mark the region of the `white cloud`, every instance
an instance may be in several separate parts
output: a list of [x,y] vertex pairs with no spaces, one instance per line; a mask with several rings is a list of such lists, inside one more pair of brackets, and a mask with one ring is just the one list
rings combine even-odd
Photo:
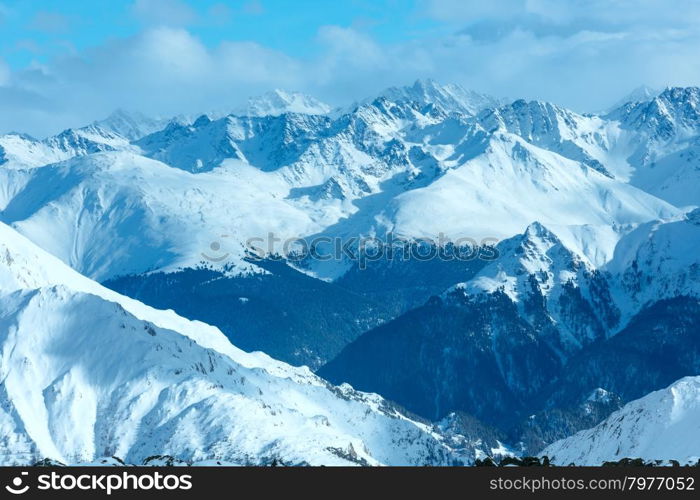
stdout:
[[[154,26],[131,38],[116,40],[83,52],[67,53],[41,66],[36,65],[11,74],[0,64],[0,82],[6,82],[0,93],[0,108],[13,110],[0,115],[0,131],[21,130],[40,135],[89,122],[112,111],[115,107],[136,108],[148,113],[164,115],[233,108],[248,96],[276,88],[304,91],[337,105],[370,96],[389,85],[407,84],[418,78],[432,77],[440,81],[457,83],[500,96],[547,99],[582,111],[600,109],[642,83],[654,87],[700,84],[700,27],[677,19],[679,14],[659,13],[655,29],[641,29],[642,24],[654,22],[649,8],[628,15],[638,23],[612,25],[617,16],[596,12],[587,15],[592,21],[580,24],[583,13],[575,2],[557,10],[548,3],[554,0],[512,0],[508,3],[519,15],[506,14],[483,3],[471,4],[477,10],[461,9],[462,1],[432,1],[430,16],[451,12],[455,19],[449,34],[383,45],[361,30],[349,27],[323,26],[316,37],[317,49],[313,57],[296,58],[253,42],[227,40],[211,48],[182,27]],[[642,7],[653,0],[641,0]]]
[[[213,49],[206,48],[198,38],[181,28],[158,27],[150,29],[132,38],[117,40],[81,53],[63,56],[44,66],[34,66],[15,73],[12,87],[0,94],[0,108],[10,106],[16,112],[0,114],[0,130],[22,130],[39,136],[58,131],[70,126],[79,126],[109,113],[117,107],[143,110],[147,113],[169,115],[230,108],[244,101],[247,96],[276,87],[297,88],[307,80],[301,63],[281,53],[252,42],[226,42]],[[42,106],[47,107],[47,112],[42,114]],[[24,108],[31,113],[18,112]]]

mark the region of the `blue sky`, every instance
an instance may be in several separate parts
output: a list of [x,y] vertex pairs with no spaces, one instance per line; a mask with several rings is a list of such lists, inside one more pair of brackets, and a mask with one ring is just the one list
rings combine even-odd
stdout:
[[489,0],[348,0],[344,1],[278,0],[92,0],[0,0],[0,109],[0,131],[21,130],[40,136],[96,119],[119,107],[142,110],[151,114],[166,115],[230,108],[244,101],[247,96],[278,88],[307,92],[336,105],[363,98],[390,85],[407,84],[418,78],[433,78],[441,82],[452,82],[499,96],[546,99],[583,112],[602,108],[637,86],[698,85],[700,77],[700,1],[678,0],[672,4],[658,0]]
[[29,0],[7,1],[1,3],[3,24],[0,33],[1,49],[7,63],[15,70],[38,60],[44,62],[65,50],[82,50],[99,45],[113,38],[134,36],[142,30],[157,25],[185,27],[208,47],[213,47],[225,40],[253,40],[267,47],[287,52],[295,57],[309,57],[320,49],[315,39],[320,26],[331,25],[354,27],[372,35],[379,43],[396,43],[427,34],[439,27],[440,23],[422,14],[416,1],[374,0],[325,1],[321,0],[246,0],[232,1],[208,0],[186,1],[78,0]]

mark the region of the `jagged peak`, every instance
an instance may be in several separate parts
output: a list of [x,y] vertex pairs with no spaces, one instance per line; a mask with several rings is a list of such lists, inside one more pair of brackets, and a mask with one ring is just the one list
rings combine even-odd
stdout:
[[678,127],[696,129],[700,124],[700,87],[667,87],[664,91],[652,99],[640,102],[629,102],[609,113],[605,118],[619,121],[631,128],[644,128],[651,129],[653,133],[664,139],[670,138]]
[[700,87],[691,86],[689,87],[667,87],[655,98],[671,101],[681,102],[690,101],[698,101],[700,98]]
[[523,236],[527,239],[538,238],[542,238],[559,243],[561,243],[557,236],[544,225],[538,221],[534,221],[527,227],[525,231]]
[[1,135],[0,136],[1,137],[15,137],[25,141],[34,142],[40,141],[33,136],[27,133],[15,131],[10,131],[6,133]]
[[444,113],[449,114],[455,112],[470,115],[475,115],[483,109],[500,104],[499,99],[467,89],[457,84],[441,84],[431,78],[416,80],[412,85],[388,87],[378,95],[394,102],[412,101],[417,103],[422,107],[430,105],[437,107]]
[[95,121],[91,125],[118,135],[124,137],[130,141],[138,140],[146,135],[150,134],[162,129],[172,119],[168,118],[154,117],[148,116],[139,111],[122,108],[121,107],[114,110],[110,115],[103,119]]
[[646,102],[658,96],[663,90],[651,87],[647,85],[640,85],[629,93],[615,102],[615,103],[608,107],[599,114],[603,115],[622,107],[628,104],[632,104],[640,102]]
[[316,115],[323,115],[328,113],[333,109],[329,105],[319,100],[312,96],[296,91],[288,91],[280,89],[273,89],[259,96],[249,98],[246,105],[241,108],[234,110],[233,114],[237,114],[251,116],[274,116],[289,113],[294,113]]
[[519,238],[517,237],[517,245],[522,250],[514,252],[513,256],[522,262],[523,260],[530,261],[539,261],[546,258],[555,258],[559,260],[559,265],[564,265],[566,263],[577,266],[585,261],[578,253],[570,248],[550,229],[537,220],[530,224]]
[[568,118],[573,117],[585,117],[573,111],[547,101],[535,100],[518,99],[513,102],[496,107],[484,110],[479,116],[480,120],[492,115],[502,118],[512,114],[536,116],[557,115]]
[[427,78],[421,79],[420,78],[415,80],[413,84],[413,88],[418,89],[430,89],[432,90],[437,89],[441,89],[442,87],[438,82],[431,78]]
[[548,138],[557,140],[565,136],[576,135],[580,124],[591,118],[546,101],[519,99],[508,104],[483,110],[476,118],[481,127],[488,131],[505,130],[516,134],[529,141],[537,141]]
[[193,123],[193,127],[198,128],[207,125],[212,122],[212,120],[208,115],[204,114],[203,114],[197,118]]

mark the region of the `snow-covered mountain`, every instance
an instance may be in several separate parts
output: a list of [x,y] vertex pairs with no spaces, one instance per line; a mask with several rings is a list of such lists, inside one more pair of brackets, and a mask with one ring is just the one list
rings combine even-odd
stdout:
[[0,167],[18,169],[37,167],[62,161],[78,156],[109,151],[139,151],[129,143],[162,129],[171,123],[188,123],[183,117],[163,119],[155,119],[138,112],[118,109],[104,119],[96,121],[84,127],[67,129],[56,135],[39,140],[25,134],[13,133],[0,135]]
[[589,114],[581,115],[549,103],[519,100],[506,105],[482,111],[479,116],[480,125],[487,130],[504,130],[518,135],[531,143],[587,165],[620,180],[628,182],[678,206],[695,205],[700,187],[698,176],[699,169],[696,161],[697,139],[700,125],[698,121],[698,88],[671,88],[645,99],[626,102],[604,114],[598,115]]
[[[552,231],[590,276],[611,259],[617,241],[639,224],[680,215],[683,211],[627,183],[619,174],[625,169],[605,158],[616,142],[606,139],[615,127],[601,118],[581,115],[547,103],[518,101],[470,115],[441,100],[446,108],[427,106],[423,98],[453,95],[454,88],[420,81],[412,87],[392,91],[336,116],[288,112],[275,116],[226,116],[215,120],[204,114],[194,121],[172,120],[162,129],[114,151],[86,154],[36,168],[0,168],[0,218],[82,273],[102,281],[132,276],[126,290],[170,308],[182,303],[176,287],[166,287],[157,293],[140,287],[133,276],[214,266],[232,276],[260,270],[245,260],[247,239],[258,238],[338,237],[344,241],[362,235],[395,235],[411,238],[437,237],[508,238],[521,233],[535,220]],[[283,332],[280,336],[308,340],[275,353],[287,361],[318,365],[339,347],[323,348],[304,331]],[[334,260],[305,262],[305,273],[337,280],[355,263]],[[356,324],[371,327],[386,319],[385,296],[373,307],[361,302],[360,310],[373,311]],[[593,320],[565,344],[585,343],[600,335],[599,319]],[[246,347],[270,349],[267,344],[249,345],[246,340],[263,337],[250,333],[237,337]],[[217,325],[233,336],[235,329],[227,321]],[[229,317],[222,312],[206,316],[207,321]],[[451,282],[443,281],[443,289],[471,277],[456,278]],[[342,337],[345,343],[355,339],[354,334]],[[283,318],[298,307],[279,312]],[[398,306],[394,314],[405,312],[405,306]]]
[[333,387],[303,368],[294,368],[260,353],[244,353],[229,343],[219,330],[202,323],[185,320],[170,311],[159,311],[106,289],[80,275],[34,245],[7,226],[0,224],[0,428],[0,463],[25,465],[46,457],[66,463],[85,462],[113,454],[135,464],[149,456],[164,454],[188,461],[217,460],[233,463],[265,463],[277,459],[284,463],[321,465],[362,464],[448,464],[457,458],[430,425],[411,420],[377,395],[358,393],[349,387]]
[[42,140],[38,140],[24,134],[9,134],[0,136],[0,166],[4,169],[24,169],[38,167],[76,157],[106,151],[135,150],[127,138],[97,124],[93,124],[79,129],[68,129],[56,135]]
[[[240,261],[244,241],[274,233],[279,237],[350,237],[391,233],[410,238],[447,236],[451,238],[506,238],[522,232],[535,219],[544,224],[618,227],[678,215],[680,210],[612,176],[592,154],[594,140],[580,117],[550,105],[517,104],[477,118],[448,116],[413,101],[381,97],[338,117],[288,112],[277,116],[229,116],[214,120],[204,115],[190,124],[172,121],[164,129],[109,153],[84,155],[28,173],[6,174],[8,188],[2,218],[80,271],[100,280],[125,274],[198,265],[201,252],[224,234],[234,264],[245,270]],[[145,249],[127,264],[119,263],[111,245],[115,233],[129,240],[122,251],[129,256],[138,245]],[[348,262],[335,262],[310,269],[327,278],[339,277],[348,267]],[[144,231],[115,230],[113,223],[133,224],[133,210],[139,210],[138,220],[147,219]],[[576,139],[591,147],[573,154]],[[42,194],[49,181],[62,189]],[[589,240],[589,252],[605,253]],[[89,232],[73,223],[79,216]],[[561,135],[564,125],[571,126],[567,136]],[[100,202],[85,204],[84,199],[96,199]]]
[[590,115],[582,115],[547,102],[518,100],[500,107],[485,109],[478,117],[479,125],[489,132],[501,131],[516,134],[532,144],[585,164],[608,176],[619,169],[618,161],[613,162],[607,148],[609,124],[599,117]]
[[[618,225],[671,216],[678,212],[674,207],[584,165],[533,145],[512,134],[495,133],[482,144],[460,143],[447,161],[454,161],[457,165],[428,185],[402,193],[389,202],[378,218],[385,221],[383,229],[407,236],[435,236],[441,231],[453,238],[467,236],[479,239],[486,237],[505,238],[521,232],[532,222],[537,220],[545,224],[576,225]],[[462,147],[470,150],[466,154]]]
[[554,443],[542,451],[542,455],[548,455],[554,464],[599,465],[607,461],[617,461],[623,458],[641,458],[649,461],[662,460],[667,461],[674,460],[684,464],[696,464],[700,459],[700,376],[683,378],[664,389],[656,391],[642,398],[629,403],[596,426]]
[[[107,119],[39,141],[17,133],[0,136],[0,219],[72,268],[132,296],[221,328],[201,327],[225,343],[223,334],[248,350],[264,349],[287,362],[309,365],[334,382],[350,381],[356,388],[381,393],[429,419],[439,419],[460,411],[473,415],[493,431],[481,450],[506,448],[504,439],[519,440],[526,418],[537,416],[527,446],[540,446],[604,417],[616,405],[598,404],[593,417],[582,417],[589,395],[599,390],[623,403],[700,370],[700,290],[698,210],[700,203],[700,89],[671,87],[657,95],[635,99],[605,114],[579,114],[548,102],[518,100],[508,103],[449,85],[420,80],[411,86],[392,88],[348,108],[333,111],[309,96],[276,90],[234,113],[162,121],[120,111]],[[67,279],[8,286],[7,318],[39,346],[44,336],[63,342],[69,328],[94,330],[104,322],[115,325],[109,303],[122,304],[128,318],[123,324],[141,331],[145,320],[155,325],[156,338],[200,335],[198,326],[158,323],[161,313],[136,314],[133,303],[100,287],[71,275]],[[342,243],[366,235],[399,237],[431,247],[424,239],[490,238],[499,240],[495,259],[463,263],[373,262],[365,272],[350,258],[294,262],[250,261],[250,238],[277,239],[267,254],[285,253],[285,239],[338,238]],[[349,431],[344,422],[324,413],[335,433],[353,435],[352,453],[371,463],[413,463],[420,454],[445,462],[457,455],[476,457],[474,428],[487,433],[468,416],[445,420],[436,428],[405,420],[420,449],[388,456]],[[194,403],[231,424],[212,409],[242,395],[217,369],[192,383],[214,386],[210,401]],[[123,386],[132,378],[188,393],[189,380],[138,365],[139,373],[124,370]],[[268,360],[257,368],[304,376],[312,390],[347,394],[348,388],[332,389],[306,371]],[[107,386],[90,379],[84,398],[121,409],[129,395],[107,396]],[[267,358],[219,351],[218,366]],[[440,429],[464,427],[465,435],[446,437],[470,453],[446,449]],[[69,449],[51,423],[42,432],[57,450]],[[386,408],[387,402],[353,392],[355,404]],[[298,391],[251,375],[260,390]],[[80,374],[71,374],[56,391],[73,394]],[[148,418],[162,418],[173,409],[153,401]],[[105,454],[97,450],[86,458],[72,451],[59,457],[76,462]],[[201,345],[195,356],[206,368],[210,345]],[[149,421],[142,429],[155,429],[143,442],[163,437]],[[174,359],[157,362],[189,375]],[[126,451],[136,461],[141,456],[135,440]],[[88,350],[100,347],[92,337],[80,340]],[[38,365],[49,351],[40,349],[30,362]],[[298,462],[306,452],[290,451],[286,458]],[[168,354],[185,348],[173,339]],[[318,406],[337,404],[323,395]],[[121,339],[110,326],[109,342]],[[5,228],[9,239],[27,243]],[[106,378],[102,366],[89,371]],[[95,314],[77,315],[78,306]],[[302,411],[299,422],[314,416]]]
[[[18,230],[80,272],[100,280],[115,276],[161,269],[192,267],[213,262],[206,255],[214,259],[228,254],[227,262],[236,262],[246,270],[251,267],[242,261],[245,239],[258,235],[264,236],[276,228],[288,228],[279,232],[280,238],[317,231],[319,227],[307,214],[284,199],[285,185],[278,177],[235,162],[229,168],[196,175],[129,152],[111,152],[79,157],[38,169],[20,192],[15,195],[2,212],[3,221],[14,225]],[[212,243],[220,244],[218,252],[211,249]]]
[[[241,257],[244,240],[274,232],[281,238],[323,232],[344,236],[393,231],[399,235],[436,237],[440,231],[452,237],[502,237],[519,232],[539,214],[535,199],[548,206],[546,223],[568,224],[623,225],[678,214],[673,207],[585,167],[522,144],[518,139],[495,141],[484,154],[451,171],[427,187],[414,189],[396,188],[365,210],[352,213],[353,207],[332,199],[320,204],[323,212],[310,211],[305,202],[289,198],[287,171],[267,172],[248,166],[247,162],[228,160],[227,166],[207,173],[193,174],[125,151],[81,157],[40,169],[7,203],[2,218],[82,272],[99,279],[156,269],[197,265],[210,244],[225,235],[226,252]],[[509,196],[518,191],[528,203],[515,204]],[[114,238],[125,240],[121,251],[114,252]],[[137,219],[144,230],[134,235],[131,229]],[[141,248],[137,260],[131,257],[137,247]],[[338,218],[349,212],[353,215],[341,222]],[[49,185],[53,186],[49,193],[40,193]],[[119,263],[123,253],[129,263]],[[463,199],[480,200],[466,205]],[[581,201],[572,207],[571,198]],[[85,204],[90,197],[98,203]]]
[[502,101],[491,96],[466,89],[456,84],[442,85],[431,79],[416,80],[412,86],[391,87],[382,92],[380,96],[394,102],[415,102],[424,107],[433,107],[444,113],[460,113],[470,115],[475,115],[482,110],[491,107],[496,106]]
[[641,225],[622,239],[616,247],[613,258],[603,269],[614,276],[613,285],[619,306],[628,317],[638,311],[643,307],[659,300],[682,296],[700,297],[700,260],[697,249],[700,242],[700,209],[696,209],[675,220],[650,222]]
[[607,108],[606,112],[612,111],[621,107],[628,103],[635,102],[642,102],[651,100],[658,96],[663,90],[661,89],[653,88],[647,85],[641,85],[630,92],[623,97],[619,99],[612,105]]
[[329,113],[332,109],[329,105],[324,103],[313,97],[299,92],[289,92],[279,89],[275,89],[260,96],[249,98],[246,106],[234,110],[232,114],[248,116],[276,116],[288,113],[296,113],[303,114],[320,115]]
[[[672,139],[681,139],[697,132],[700,121],[700,87],[688,87],[686,88],[668,88],[652,99],[639,102],[630,102],[611,112],[607,117],[619,120],[625,128],[641,131],[648,134],[648,138],[654,141],[660,141]],[[651,144],[652,147],[658,144]]]
[[[506,431],[528,415],[547,409],[573,407],[598,387],[619,395],[627,402],[684,375],[700,371],[700,337],[698,255],[697,215],[695,210],[681,218],[643,224],[631,232],[622,229],[619,234],[597,233],[611,240],[614,250],[607,249],[607,264],[593,264],[575,236],[596,234],[595,228],[549,227],[534,222],[523,234],[503,241],[497,247],[499,256],[464,283],[457,284],[425,304],[363,334],[317,372],[335,383],[348,382],[359,389],[377,391],[428,418],[441,418],[449,409],[465,411]],[[459,380],[469,380],[468,390]]]
[[[231,115],[214,120],[203,114],[191,124],[172,122],[163,130],[148,136],[136,142],[145,155],[191,172],[205,172],[218,167],[225,159],[240,159],[264,171],[275,170],[293,161],[296,157],[315,137],[305,137],[325,128],[328,121],[327,117],[295,113],[281,115],[256,117]],[[295,143],[301,140],[302,144]]]
[[162,129],[170,122],[182,118],[153,118],[136,111],[128,111],[124,109],[117,109],[106,118],[95,122],[94,125],[100,128],[114,133],[131,141],[137,140],[147,135]]
[[631,183],[679,206],[688,205],[697,205],[697,194],[700,190],[700,166],[697,160],[697,144],[700,131],[700,89],[696,87],[668,88],[651,100],[639,102],[630,102],[608,114],[604,118],[619,124],[624,141],[620,148],[625,150],[630,164],[634,169],[630,179]]
[[[562,343],[576,349],[589,342],[616,333],[640,310],[660,300],[678,297],[700,297],[700,260],[695,249],[700,242],[700,209],[696,209],[682,216],[641,224],[632,230],[619,229],[619,234],[595,234],[595,227],[553,226],[551,230],[538,222],[533,223],[522,235],[503,241],[498,247],[500,257],[482,269],[475,277],[448,290],[443,297],[452,300],[471,300],[483,294],[503,293],[518,307],[520,316],[527,317],[533,314],[532,306],[533,296],[547,311],[547,316],[564,335]],[[612,239],[612,247],[597,264],[573,236],[582,233],[598,239]],[[584,319],[577,314],[576,307],[586,303],[584,310],[592,316]]]
[[611,298],[609,287],[604,276],[582,257],[567,247],[554,233],[538,222],[529,226],[523,235],[504,241],[499,247],[500,258],[485,268],[470,281],[456,285],[442,296],[447,300],[459,303],[477,301],[495,293],[504,294],[512,301],[521,317],[534,324],[542,334],[547,325],[555,326],[560,336],[553,347],[563,356],[576,351],[587,344],[605,337],[607,332],[619,325],[620,314]]

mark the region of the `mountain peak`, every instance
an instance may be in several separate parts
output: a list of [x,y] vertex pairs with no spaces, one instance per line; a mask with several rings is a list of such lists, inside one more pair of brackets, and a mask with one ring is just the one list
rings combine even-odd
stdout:
[[641,85],[633,90],[628,94],[618,100],[612,105],[607,108],[608,112],[621,107],[629,103],[642,102],[648,101],[658,96],[663,91],[645,85]]
[[98,127],[103,130],[113,133],[132,141],[137,140],[145,136],[161,129],[168,123],[168,119],[150,117],[138,111],[128,110],[120,107],[116,109],[106,118],[93,122],[91,126]]
[[[497,107],[486,109],[478,115],[478,119],[481,125],[487,130],[502,129],[520,136],[536,145],[547,147],[552,147],[551,141],[559,143],[566,138],[577,136],[576,131],[582,123],[588,121],[586,117],[546,101],[517,99],[511,103]],[[582,151],[575,159],[579,160],[584,159],[585,155]]]
[[279,89],[274,89],[260,96],[249,98],[247,104],[242,108],[233,112],[233,114],[240,114],[250,116],[275,116],[287,113],[294,113],[318,115],[330,113],[331,109],[329,105],[311,96],[298,92],[291,92]]
[[380,96],[396,102],[403,102],[408,101],[415,102],[422,106],[434,105],[447,114],[454,112],[473,115],[488,107],[498,106],[499,102],[496,98],[470,90],[468,90],[457,84],[447,84],[443,85],[432,79],[419,79],[409,86],[391,87],[383,91]]
[[668,87],[657,96],[660,98],[668,101],[685,102],[697,102],[700,97],[700,87],[690,86],[692,87]]
[[538,221],[533,221],[526,229],[524,235],[524,239],[544,239],[558,243],[560,242],[556,235],[545,226]]
[[208,124],[212,122],[212,120],[207,114],[203,114],[197,118],[193,123],[192,126],[196,128],[207,125]]
[[619,120],[625,127],[631,129],[644,130],[656,138],[663,140],[669,140],[680,130],[695,130],[700,129],[700,87],[668,87],[657,96],[650,100],[642,102],[634,102],[628,103],[608,114],[606,118]]
[[441,91],[448,86],[443,86],[433,79],[429,78],[425,79],[417,79],[412,86],[413,89],[417,91],[430,92],[437,92]]

